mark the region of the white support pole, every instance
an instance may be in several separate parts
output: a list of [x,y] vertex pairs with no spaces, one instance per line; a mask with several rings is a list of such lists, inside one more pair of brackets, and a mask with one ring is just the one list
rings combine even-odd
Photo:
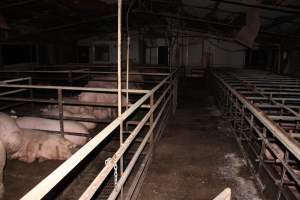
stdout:
[[[121,53],[122,49],[122,0],[118,0],[118,116],[120,117],[122,113],[122,90],[121,71],[121,61],[122,57]],[[120,124],[120,147],[123,143],[123,120]],[[120,159],[120,177],[122,176],[123,172],[123,154],[122,157]],[[120,199],[123,200],[123,186],[121,189]]]
[[[126,88],[128,91],[129,85],[129,75],[130,59],[130,37],[128,32],[127,43],[127,59],[126,74]],[[130,93],[126,92],[126,109],[128,109],[129,101],[129,94]]]

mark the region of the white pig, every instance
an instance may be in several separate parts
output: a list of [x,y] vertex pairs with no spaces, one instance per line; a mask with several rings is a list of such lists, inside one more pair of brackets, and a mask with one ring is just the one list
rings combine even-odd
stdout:
[[[82,92],[79,96],[79,101],[84,102],[90,102],[108,104],[116,104],[118,101],[118,95],[116,94],[103,93],[87,92]],[[117,109],[115,108],[100,108],[94,107],[96,108],[91,107],[87,107],[85,108],[89,113],[93,113],[98,119],[112,119],[116,117],[117,113]],[[123,106],[126,105],[126,100],[124,96],[122,94],[122,104]]]
[[[68,111],[72,113],[81,113],[82,111],[82,106],[70,105],[63,105],[63,109],[64,111]],[[75,97],[63,97],[63,101],[76,101],[74,102],[78,101],[78,97],[77,96]],[[54,109],[58,109],[58,105],[54,104],[56,105],[49,105],[48,108],[50,110]]]
[[[63,116],[67,117],[71,117],[86,118],[93,119],[97,118],[92,114],[84,113],[73,113],[69,111],[65,110],[63,110]],[[59,109],[56,108],[52,109],[45,108],[41,109],[42,114],[52,116],[59,116]],[[88,130],[93,129],[96,127],[96,123],[91,122],[77,121],[80,123],[85,126]]]
[[48,160],[66,160],[71,156],[74,149],[76,146],[66,139],[60,136],[52,134],[49,134],[43,131],[34,130],[28,129],[22,129],[22,142],[20,146],[19,150],[10,156],[11,159],[17,159],[24,162],[31,163],[37,160],[41,161]]
[[18,149],[21,142],[21,135],[20,137],[21,130],[17,125],[15,119],[12,118],[8,115],[4,113],[0,113],[0,139],[2,142],[5,148],[7,153],[9,154],[16,151]]
[[6,161],[6,153],[4,145],[0,140],[0,198],[2,198],[4,193],[4,187],[3,180],[4,172],[3,172]]
[[[20,128],[31,129],[47,130],[52,131],[60,131],[60,121],[58,120],[47,119],[43,118],[33,117],[21,117],[16,120],[17,124]],[[64,130],[65,132],[78,133],[89,134],[87,128],[78,122],[64,120]],[[64,137],[73,143],[77,145],[82,145],[86,143],[87,139],[87,138],[83,136],[67,135],[67,133]]]

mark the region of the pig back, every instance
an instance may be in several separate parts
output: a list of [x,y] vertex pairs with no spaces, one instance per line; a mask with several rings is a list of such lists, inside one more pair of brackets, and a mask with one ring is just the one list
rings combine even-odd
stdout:
[[[47,119],[43,118],[33,117],[21,117],[16,120],[17,123],[19,127],[27,129],[35,129],[53,131],[60,131],[60,121],[58,120]],[[64,132],[89,134],[87,128],[78,122],[64,120]],[[79,145],[83,145],[87,140],[87,138],[82,136],[67,135],[67,133],[64,137],[75,144]]]

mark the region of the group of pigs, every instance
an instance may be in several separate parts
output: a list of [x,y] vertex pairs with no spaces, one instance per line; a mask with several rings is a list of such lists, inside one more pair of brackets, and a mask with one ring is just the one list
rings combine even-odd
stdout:
[[[40,161],[47,160],[66,160],[74,153],[77,147],[86,143],[88,137],[76,135],[64,134],[64,136],[52,134],[45,131],[60,131],[61,125],[59,120],[35,117],[12,117],[4,113],[0,113],[0,196],[4,193],[3,178],[3,169],[6,161],[6,157],[10,159],[15,159],[29,163],[33,162],[36,160]],[[101,108],[89,106],[79,106],[67,105],[63,107],[63,116],[68,117],[72,117],[94,119],[111,119],[115,118],[117,114],[115,108]],[[117,94],[107,93],[83,92],[75,97],[67,97],[63,99],[64,101],[69,100],[92,103],[111,104],[116,104],[118,100]],[[64,132],[85,134],[89,134],[89,130],[96,128],[96,123],[79,121],[64,120],[63,124]],[[41,109],[41,114],[51,116],[59,116],[59,111],[58,107],[54,105]],[[91,81],[85,86],[88,87],[113,88],[115,83],[109,83],[98,81]],[[122,102],[127,103],[123,96]]]

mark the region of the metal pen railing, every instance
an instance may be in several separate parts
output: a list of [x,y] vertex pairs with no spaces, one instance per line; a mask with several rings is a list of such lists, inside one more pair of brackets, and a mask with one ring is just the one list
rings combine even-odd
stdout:
[[[150,90],[135,103],[133,104],[124,112],[94,137],[48,176],[24,196],[21,199],[41,199],[48,193],[61,181],[98,146],[109,136],[110,136],[115,129],[145,103],[151,99],[155,99],[154,103],[150,103],[150,108],[142,119],[135,128],[121,145],[119,149],[115,153],[96,177],[80,198],[83,199],[90,199],[108,176],[113,169],[117,164],[120,158],[132,143],[134,139],[149,120],[150,124],[149,129],[130,162],[124,169],[124,172],[116,184],[115,190],[111,194],[110,199],[114,199],[118,196],[119,190],[127,179],[132,170],[132,167],[136,164],[137,160],[152,134],[154,134],[153,130],[157,128],[158,123],[160,123],[161,116],[169,112],[164,112],[167,108],[171,108],[170,105],[175,109],[177,99],[173,96],[177,96],[177,91],[176,72],[172,72],[158,84],[154,88]],[[104,89],[107,91],[115,92],[115,90],[109,89]],[[50,86],[42,86],[46,88],[53,88]],[[87,91],[90,91],[90,88],[83,88]],[[153,119],[154,112],[158,112]],[[62,89],[72,89],[67,87]],[[103,90],[99,89],[97,90],[101,91]]]
[[[235,130],[237,140],[244,151],[249,157],[248,161],[254,173],[263,189],[269,189],[263,177],[267,174],[277,188],[277,191],[272,198],[277,199],[290,199],[299,196],[300,176],[298,172],[300,169],[300,145],[298,139],[298,135],[299,108],[286,100],[287,92],[280,94],[277,82],[272,83],[274,79],[280,79],[281,83],[279,86],[285,85],[284,89],[290,85],[294,87],[293,83],[284,83],[291,80],[287,77],[283,77],[259,71],[246,71],[238,70],[226,71],[218,70],[212,73],[212,77],[214,78],[216,99],[226,115],[231,119],[233,127]],[[275,88],[276,97],[273,97],[273,90],[269,89],[270,94],[266,95],[263,88],[266,84]],[[288,94],[293,96],[293,90]],[[264,79],[264,77],[270,77],[270,79]],[[259,84],[255,84],[257,79]],[[263,85],[261,80],[265,80]],[[267,156],[268,152],[271,155]],[[289,124],[287,126],[287,119]],[[276,149],[277,147],[281,150]]]

